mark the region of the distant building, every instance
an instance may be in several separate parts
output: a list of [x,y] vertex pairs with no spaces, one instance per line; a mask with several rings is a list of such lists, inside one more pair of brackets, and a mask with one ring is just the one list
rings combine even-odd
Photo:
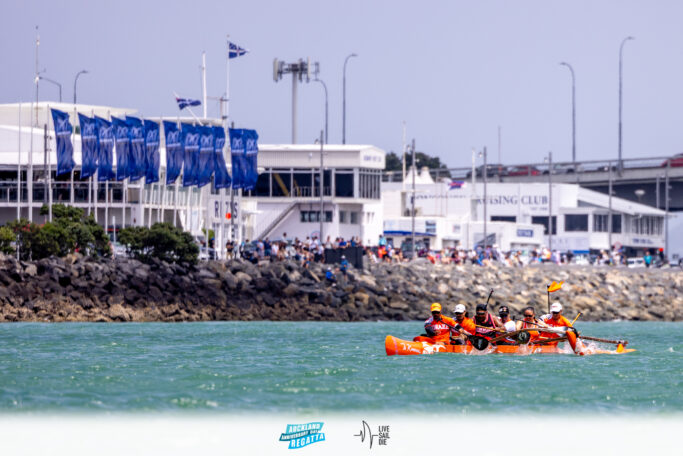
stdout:
[[[585,253],[609,249],[608,214],[613,213],[611,245],[623,246],[628,254],[664,247],[664,211],[615,197],[610,198],[606,195],[571,184],[552,184],[552,249]],[[417,238],[435,249],[454,246],[469,248],[484,244],[484,184],[446,180],[435,183],[424,170],[416,180],[415,211]],[[551,239],[548,233],[550,202],[548,184],[489,183],[487,187],[486,206],[486,245],[498,244],[502,250],[525,249],[550,245]],[[406,183],[383,182],[384,220],[384,234],[398,246],[411,235],[411,217],[412,173],[408,172]]]

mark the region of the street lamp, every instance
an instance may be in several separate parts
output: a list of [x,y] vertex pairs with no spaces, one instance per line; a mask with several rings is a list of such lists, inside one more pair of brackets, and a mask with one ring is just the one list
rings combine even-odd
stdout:
[[[560,65],[565,66],[570,70],[572,79],[572,161],[574,165],[574,168],[576,168],[576,129],[575,90],[575,74],[573,68],[570,64],[565,62],[561,62]],[[573,170],[576,172],[576,169]]]
[[548,246],[552,255],[552,235],[553,231],[552,216],[552,174],[553,170],[552,163],[552,152],[549,152],[547,157],[543,160],[549,164],[548,173],[548,208],[549,206],[548,215]]
[[62,101],[62,85],[58,82],[49,78],[42,76],[38,76],[38,79],[43,80],[44,80],[58,86],[59,90],[59,98],[60,104]]
[[343,73],[343,125],[342,140],[342,144],[346,144],[346,69],[348,60],[353,57],[357,57],[357,54],[353,53],[346,57],[344,62]]
[[74,99],[73,103],[76,104],[77,100],[77,93],[76,89],[77,87],[77,83],[78,79],[81,74],[86,74],[89,72],[86,70],[81,70],[76,74],[74,82]]
[[622,156],[622,84],[622,73],[623,49],[626,42],[630,40],[634,40],[634,37],[628,36],[622,40],[620,47],[619,56],[619,104],[618,145],[618,167],[619,175],[621,175],[623,169]]
[[321,83],[324,89],[325,95],[325,143],[328,143],[328,91],[326,85],[323,80],[316,78],[314,81]]

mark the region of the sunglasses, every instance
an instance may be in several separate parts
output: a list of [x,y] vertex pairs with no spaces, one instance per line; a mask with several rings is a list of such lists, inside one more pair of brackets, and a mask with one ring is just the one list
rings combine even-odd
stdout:
[[431,313],[435,315],[438,314],[442,313],[439,311],[432,311]]
[[535,316],[532,314],[525,314],[524,317],[527,318],[532,318]]
[[507,316],[510,314],[507,312],[503,312],[499,313],[499,316]]
[[559,314],[560,312],[553,311],[552,314]]

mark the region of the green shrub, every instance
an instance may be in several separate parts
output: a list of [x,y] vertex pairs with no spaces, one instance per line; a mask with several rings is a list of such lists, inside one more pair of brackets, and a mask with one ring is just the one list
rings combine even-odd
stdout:
[[0,228],[0,252],[7,254],[11,254],[15,253],[15,249],[13,245],[16,241],[16,237],[14,232],[10,227],[4,226]]
[[130,254],[141,261],[149,261],[154,258],[168,262],[185,262],[193,264],[197,262],[199,250],[190,233],[185,232],[169,223],[155,223],[151,228],[141,227],[132,227],[121,229],[118,235],[118,241],[125,246]]

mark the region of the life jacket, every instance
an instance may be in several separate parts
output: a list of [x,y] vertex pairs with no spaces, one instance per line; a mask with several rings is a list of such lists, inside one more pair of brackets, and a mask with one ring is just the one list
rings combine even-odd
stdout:
[[485,328],[496,328],[496,326],[492,316],[490,313],[487,313],[485,321],[483,323],[474,318],[474,323],[477,325],[476,330],[476,335],[482,336],[488,338],[495,337],[496,333],[494,330],[489,330]]
[[[520,329],[535,328],[539,327],[537,326],[531,322],[528,322],[524,320],[521,320],[522,324]],[[540,336],[538,331],[528,331],[528,333],[530,337],[530,341],[538,340]]]
[[425,321],[425,328],[430,327],[435,334],[432,338],[438,342],[448,342],[451,329],[448,325],[455,326],[456,322],[452,318],[441,315],[441,321],[437,321],[432,317]]
[[[542,316],[542,321],[547,325],[553,327],[572,327],[571,322],[563,316],[560,316],[559,320],[552,319],[552,315],[543,318]],[[556,338],[560,336],[559,334],[546,332],[541,331],[540,336],[548,338]],[[554,342],[549,345],[556,346],[557,342]]]

